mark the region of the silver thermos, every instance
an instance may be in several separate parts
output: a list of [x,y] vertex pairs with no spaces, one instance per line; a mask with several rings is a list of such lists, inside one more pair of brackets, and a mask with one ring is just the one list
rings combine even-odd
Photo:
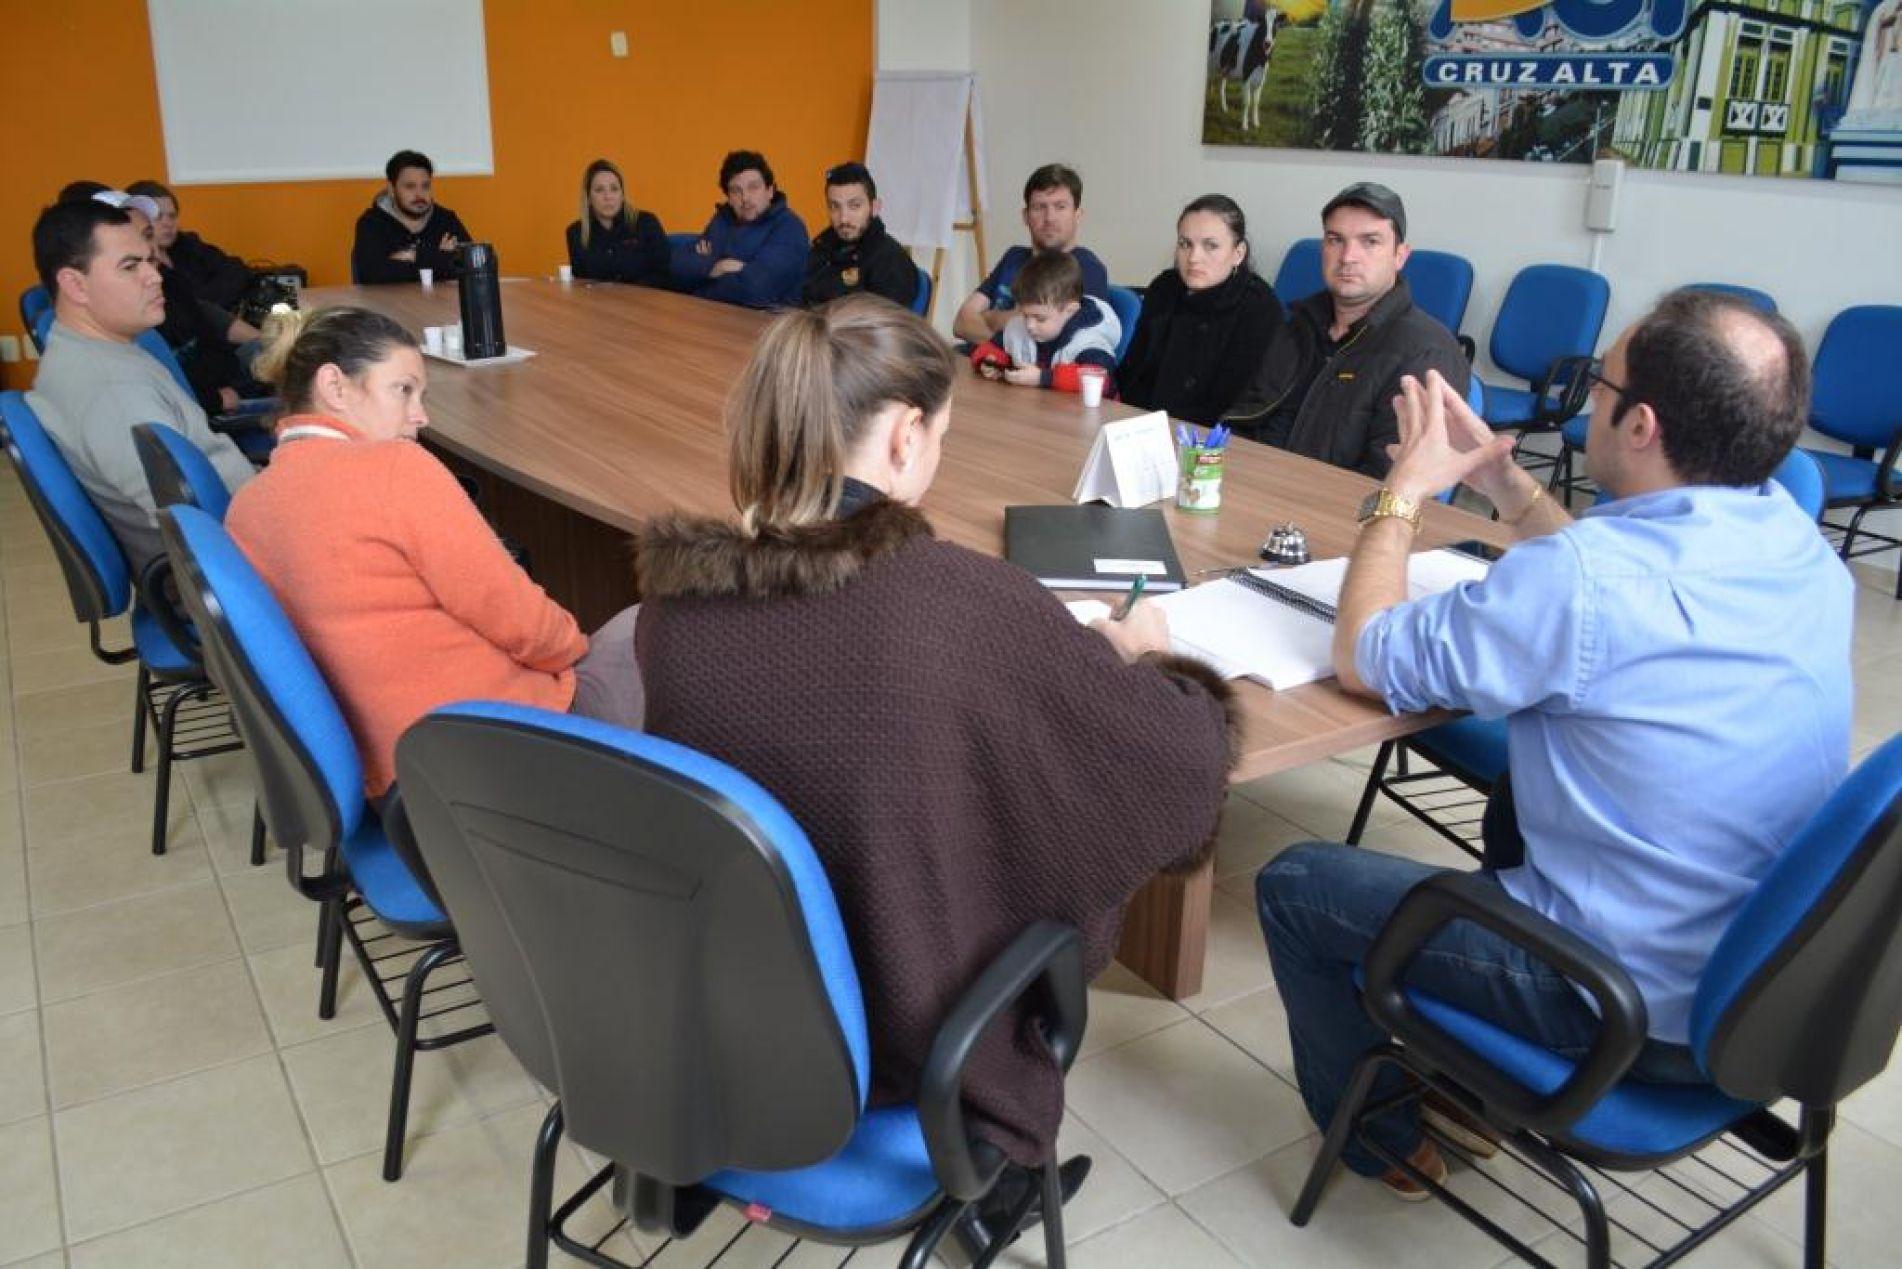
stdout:
[[497,255],[491,244],[472,242],[460,247],[460,309],[463,338],[463,356],[469,360],[499,357],[507,352],[501,308]]

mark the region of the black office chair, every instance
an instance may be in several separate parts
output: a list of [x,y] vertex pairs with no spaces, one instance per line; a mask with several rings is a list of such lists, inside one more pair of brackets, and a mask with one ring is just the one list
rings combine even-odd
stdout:
[[[659,738],[568,715],[485,701],[448,707],[420,720],[399,742],[396,762],[415,841],[454,921],[499,1034],[532,1075],[559,1096],[540,1137],[532,1177],[528,1265],[545,1266],[550,1242],[593,1266],[618,1264],[565,1231],[569,1217],[612,1180],[614,1202],[642,1231],[686,1238],[722,1202],[801,1238],[858,1246],[912,1234],[902,1265],[920,1269],[962,1214],[1004,1175],[1004,1157],[968,1131],[960,1097],[963,1067],[984,1029],[1028,995],[1036,1004],[1050,1049],[1066,1069],[1078,1050],[1087,1011],[1080,939],[1074,929],[1049,921],[1029,927],[966,990],[939,1028],[917,1103],[866,1109],[870,1050],[857,973],[830,884],[802,830],[768,793],[726,764]],[[562,1133],[613,1161],[552,1213],[556,1145]],[[1059,1173],[1054,1158],[1041,1171],[1048,1264],[1064,1264]],[[1030,1186],[980,1262],[986,1264],[1018,1230],[1039,1190]]]
[[[1431,1087],[1503,1132],[1507,1150],[1579,1207],[1583,1232],[1530,1203],[1523,1180],[1509,1186],[1479,1171],[1583,1245],[1589,1267],[1609,1265],[1614,1224],[1667,1264],[1685,1255],[1799,1175],[1806,1177],[1806,1267],[1824,1266],[1828,1138],[1839,1102],[1886,1067],[1902,1017],[1902,735],[1875,751],[1816,813],[1747,897],[1714,950],[1693,998],[1689,1042],[1709,1084],[1653,1085],[1625,1077],[1646,1038],[1646,1007],[1627,971],[1612,957],[1473,874],[1442,873],[1412,889],[1382,930],[1360,969],[1365,1007],[1394,1040],[1370,1050],[1358,1063],[1290,1220],[1306,1224],[1345,1145],[1365,1121]],[[1456,921],[1471,921],[1521,945],[1588,993],[1602,1025],[1585,1059],[1576,1063],[1406,985],[1407,964],[1440,929]],[[1663,1211],[1683,1232],[1671,1246],[1609,1216],[1598,1186],[1639,1194],[1616,1174],[1658,1168],[1696,1155],[1700,1180],[1730,1199],[1716,1202],[1678,1183],[1708,1214],[1697,1225]],[[1361,1142],[1531,1264],[1551,1264],[1527,1243],[1362,1133]],[[1418,1085],[1370,1102],[1374,1080],[1389,1065],[1411,1072]],[[1800,1107],[1795,1126],[1768,1108],[1785,1097]]]

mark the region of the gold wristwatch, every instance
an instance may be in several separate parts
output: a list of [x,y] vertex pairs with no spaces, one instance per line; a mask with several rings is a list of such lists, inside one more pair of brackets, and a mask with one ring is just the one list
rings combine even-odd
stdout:
[[1405,521],[1417,535],[1421,524],[1422,510],[1420,503],[1399,496],[1384,487],[1367,497],[1360,505],[1357,518],[1359,525],[1363,527],[1373,520],[1385,517]]

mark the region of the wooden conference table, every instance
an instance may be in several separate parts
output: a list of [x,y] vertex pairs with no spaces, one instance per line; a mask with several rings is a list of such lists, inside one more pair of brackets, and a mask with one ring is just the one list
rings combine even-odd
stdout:
[[[485,511],[501,530],[528,549],[537,580],[590,630],[635,599],[629,535],[645,517],[668,510],[730,516],[722,406],[767,318],[764,314],[643,288],[521,280],[502,286],[506,338],[539,354],[520,364],[470,368],[430,360],[428,441],[481,486]],[[940,536],[987,554],[1002,555],[1005,506],[1067,502],[1099,424],[1137,412],[1112,402],[1090,411],[1073,395],[1011,387],[981,379],[962,367],[940,470],[924,507]],[[1219,515],[1166,514],[1183,566],[1190,571],[1253,561],[1269,526],[1291,520],[1305,529],[1315,559],[1346,554],[1355,535],[1354,509],[1375,483],[1364,477],[1253,443],[1231,446]],[[1281,693],[1243,681],[1244,744],[1234,780],[1251,779],[1419,730],[1440,716],[1395,717],[1326,681]],[[1173,999],[1200,991],[1212,882],[1210,865],[1187,877],[1158,877],[1131,903],[1118,958]],[[352,302],[387,313],[414,329],[457,321],[457,289],[441,283],[428,293],[415,286],[331,288],[305,292],[305,307]],[[1437,504],[1426,515],[1421,547],[1475,538],[1503,544],[1501,526]]]

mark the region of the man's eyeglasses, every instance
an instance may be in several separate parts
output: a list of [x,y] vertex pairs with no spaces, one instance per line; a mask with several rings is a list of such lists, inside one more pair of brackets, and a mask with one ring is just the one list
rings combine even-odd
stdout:
[[1618,400],[1618,406],[1613,415],[1612,422],[1616,422],[1633,406],[1640,403],[1628,388],[1606,377],[1604,373],[1604,358],[1592,358],[1585,368],[1585,374],[1589,382],[1595,385],[1601,385],[1612,393]]

